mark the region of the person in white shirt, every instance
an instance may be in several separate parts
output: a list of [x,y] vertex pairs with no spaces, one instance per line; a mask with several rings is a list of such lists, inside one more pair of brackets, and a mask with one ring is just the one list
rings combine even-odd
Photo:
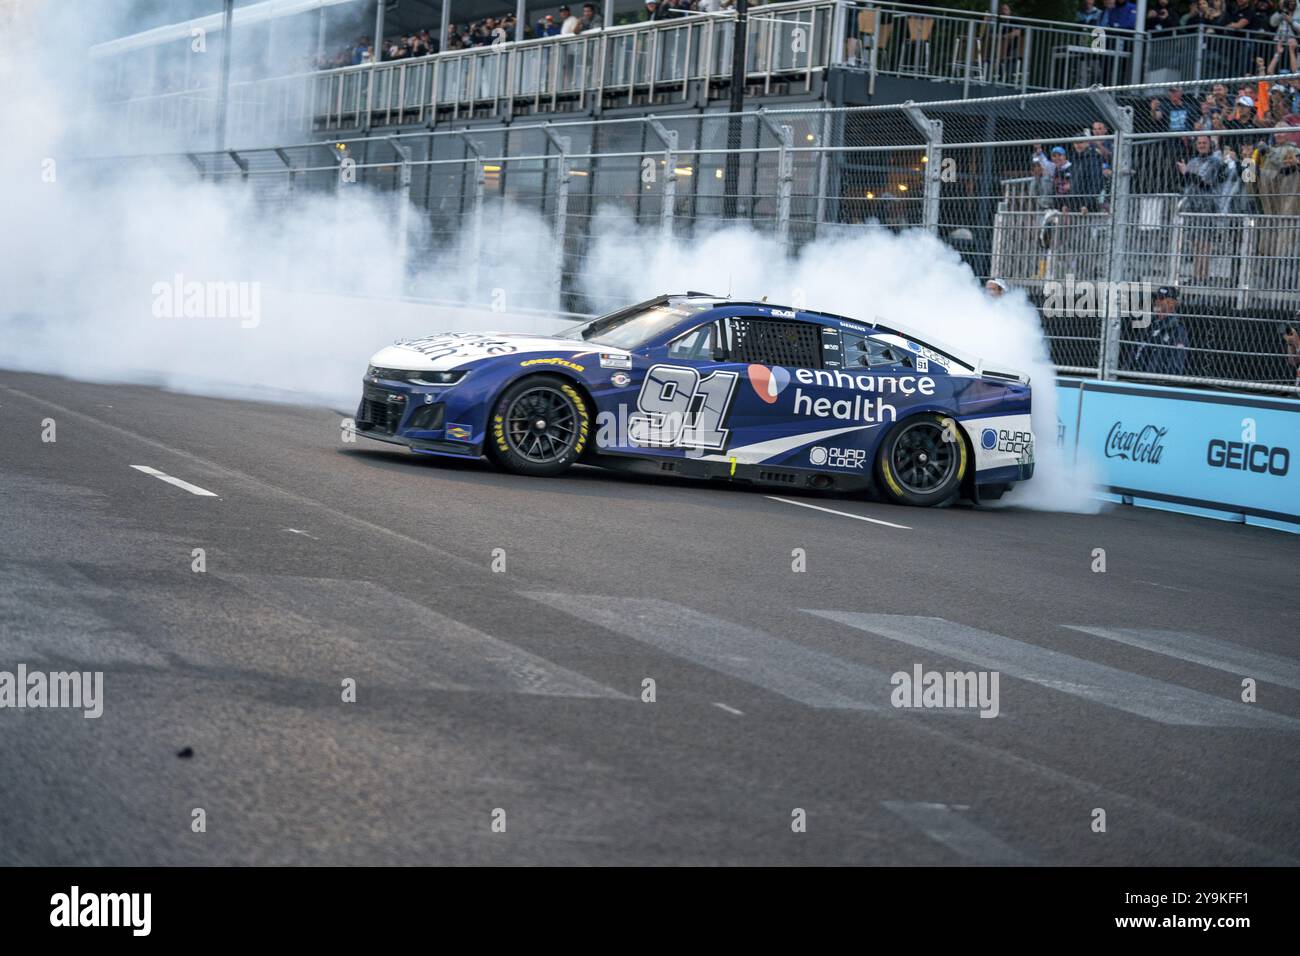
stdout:
[[557,18],[561,23],[561,35],[573,35],[580,32],[580,22],[578,18],[571,13],[570,8],[566,6],[562,6],[559,10],[559,14]]

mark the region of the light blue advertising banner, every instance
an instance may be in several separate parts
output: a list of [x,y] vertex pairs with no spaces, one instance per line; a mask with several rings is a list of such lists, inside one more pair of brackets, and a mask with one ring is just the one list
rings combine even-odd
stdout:
[[1063,383],[1058,390],[1063,410],[1077,413],[1078,436],[1067,426],[1079,457],[1091,460],[1099,468],[1101,482],[1114,493],[1188,508],[1227,512],[1267,522],[1300,522],[1300,401],[1093,381]]

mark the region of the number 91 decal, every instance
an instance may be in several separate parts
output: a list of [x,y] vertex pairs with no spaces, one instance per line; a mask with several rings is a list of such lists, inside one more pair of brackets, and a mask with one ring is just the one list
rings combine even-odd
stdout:
[[629,417],[629,439],[635,445],[719,451],[726,449],[730,431],[722,426],[729,413],[738,378],[737,372],[717,370],[703,376],[693,367],[657,365],[650,368],[637,399],[637,411]]

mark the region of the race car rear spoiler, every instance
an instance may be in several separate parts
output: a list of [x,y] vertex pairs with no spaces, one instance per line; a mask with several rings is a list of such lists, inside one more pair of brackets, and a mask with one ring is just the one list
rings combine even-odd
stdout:
[[976,374],[982,377],[992,378],[1005,381],[1012,381],[1027,385],[1031,382],[1028,375],[1006,368],[990,365],[979,359],[975,367]]

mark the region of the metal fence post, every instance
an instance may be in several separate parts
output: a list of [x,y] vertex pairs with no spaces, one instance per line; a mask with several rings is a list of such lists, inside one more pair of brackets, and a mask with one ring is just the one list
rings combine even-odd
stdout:
[[927,154],[926,171],[924,177],[924,187],[922,225],[925,230],[933,234],[938,234],[941,179],[943,131],[942,121],[932,120],[926,116],[921,107],[915,105],[910,102],[905,105],[906,115],[916,128],[926,139]]
[[820,234],[820,226],[825,220],[829,175],[829,153],[827,149],[831,141],[831,115],[829,111],[825,111],[822,116],[821,133],[819,143],[820,149],[818,163],[817,189],[815,199],[814,229],[814,237]]
[[[976,22],[972,19],[968,24],[965,41],[964,61],[962,95],[963,100],[968,99],[973,62]],[[981,80],[983,82],[983,66]]]
[[787,124],[778,124],[760,108],[758,115],[763,124],[778,140],[776,232],[778,242],[782,248],[788,250],[790,210],[793,187],[793,128]]
[[398,188],[396,193],[397,217],[398,260],[400,272],[398,294],[404,293],[407,267],[409,214],[410,206],[410,190],[412,175],[410,164],[411,156],[411,149],[403,144],[395,137],[388,137],[388,141],[399,158],[398,175]]
[[652,130],[665,145],[664,158],[665,171],[662,193],[662,204],[660,226],[662,240],[666,242],[672,239],[677,179],[675,171],[678,142],[678,131],[667,129],[659,119],[650,118],[649,123]]
[[[1110,248],[1104,276],[1108,290],[1115,283],[1124,279],[1130,218],[1129,209],[1132,174],[1133,107],[1119,107],[1110,94],[1098,92],[1093,94],[1094,101],[1111,122],[1115,130],[1111,182],[1112,187]],[[1098,371],[1101,379],[1114,380],[1119,363],[1122,334],[1122,321],[1118,310],[1112,311],[1111,306],[1117,302],[1117,296],[1107,294]]]
[[482,212],[486,174],[484,166],[482,145],[478,141],[471,139],[467,132],[458,133],[464,142],[467,150],[473,156],[474,168],[474,187],[472,199],[470,240],[471,256],[471,294],[477,295],[479,277],[479,265],[482,255],[481,241],[482,225]]
[[[830,29],[831,41],[828,59],[828,66],[841,65],[844,61],[845,49],[848,30],[846,8],[846,3],[841,0],[832,11]],[[815,24],[816,11],[811,14],[811,19]],[[809,54],[810,63],[813,55],[811,48]],[[859,57],[861,52],[859,47]]]
[[547,124],[544,131],[548,139],[557,151],[557,170],[555,212],[555,261],[553,273],[556,277],[557,295],[557,307],[563,310],[564,283],[566,255],[567,211],[570,176],[568,155],[571,150],[571,137],[557,135],[551,125]]

